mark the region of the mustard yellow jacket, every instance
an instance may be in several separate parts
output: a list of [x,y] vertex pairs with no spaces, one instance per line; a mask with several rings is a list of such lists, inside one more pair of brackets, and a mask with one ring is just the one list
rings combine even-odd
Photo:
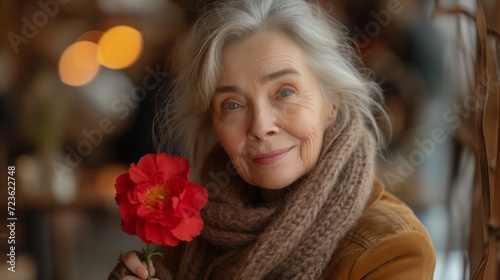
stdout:
[[435,251],[428,233],[410,208],[394,196],[385,191],[383,186],[379,181],[375,181],[373,191],[362,216],[357,225],[340,244],[327,269],[323,275],[323,279],[357,280],[362,279],[406,279],[433,279],[436,260]]

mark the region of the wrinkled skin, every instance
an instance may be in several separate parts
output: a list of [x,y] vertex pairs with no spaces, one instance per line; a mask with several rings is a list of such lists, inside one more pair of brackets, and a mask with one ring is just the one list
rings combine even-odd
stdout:
[[324,132],[336,120],[336,110],[325,98],[319,81],[315,74],[306,63],[302,49],[292,40],[279,32],[262,32],[254,34],[245,40],[231,43],[224,49],[222,59],[222,71],[212,103],[212,121],[218,140],[231,159],[241,177],[247,182],[260,188],[273,190],[284,188],[311,170],[316,163],[320,153]]

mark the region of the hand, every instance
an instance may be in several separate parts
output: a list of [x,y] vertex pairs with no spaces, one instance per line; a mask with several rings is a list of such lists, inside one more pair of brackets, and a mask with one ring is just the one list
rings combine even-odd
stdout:
[[[108,276],[108,280],[146,280],[148,275],[147,271],[146,262],[140,260],[145,258],[143,255],[139,256],[135,251],[130,251],[125,254],[121,256],[119,262],[113,270]],[[155,269],[151,261],[151,275],[155,277]],[[157,278],[151,278],[153,279],[160,280]]]
[[[130,251],[121,257],[122,261],[125,265],[131,272],[137,276],[137,277],[130,275],[124,276],[121,280],[134,280],[147,279],[148,274],[146,262],[139,259],[139,257],[135,251]],[[151,275],[153,276],[155,275],[155,271],[152,260],[150,264],[151,268]],[[156,277],[151,279],[157,279]]]

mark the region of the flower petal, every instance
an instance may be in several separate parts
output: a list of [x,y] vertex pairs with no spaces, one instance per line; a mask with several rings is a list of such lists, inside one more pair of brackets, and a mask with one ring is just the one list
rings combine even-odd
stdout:
[[135,235],[136,233],[135,227],[130,225],[130,224],[125,223],[122,219],[121,227],[122,231],[131,235]]
[[128,201],[132,204],[137,204],[141,202],[138,199],[135,191],[130,191],[132,192],[128,192],[126,198],[127,196]]
[[146,230],[145,226],[146,224],[144,220],[142,219],[137,219],[135,224],[136,228],[136,233],[139,238],[146,244],[153,243],[153,241],[147,238]]
[[117,205],[119,205],[123,197],[123,195],[119,193],[116,193],[115,196],[115,201]]
[[155,212],[150,208],[149,207],[142,204],[140,204],[137,209],[137,212],[136,212],[138,216],[144,218],[149,218],[147,217],[153,214],[151,213]]
[[188,181],[179,176],[174,176],[168,179],[164,177],[166,177],[166,175],[165,174],[163,179],[164,181],[169,194],[173,197],[181,195],[184,191],[188,182]]
[[189,162],[186,158],[164,154],[147,154],[139,160],[138,164],[130,164],[129,172],[119,176],[115,182],[116,194],[115,199],[118,204],[122,221],[122,230],[127,233],[136,235],[145,243],[154,243],[166,246],[176,246],[180,240],[190,241],[196,236],[200,234],[204,223],[199,212],[207,204],[208,196],[206,189],[200,186],[188,182],[190,170]]
[[162,245],[167,246],[175,246],[179,243],[179,239],[175,238],[173,234],[160,225],[159,224],[151,223],[146,223],[145,226],[145,230],[147,238],[148,239],[152,241],[153,243]]
[[205,188],[191,183],[188,183],[184,192],[180,197],[181,197],[180,201],[176,204],[175,211],[176,216],[185,218],[190,217],[199,212],[206,204],[208,200],[208,194]]
[[179,176],[184,179],[188,181],[190,170],[190,168],[188,160],[186,158],[177,156],[171,156],[167,154],[158,154],[156,158],[157,166],[159,171],[165,173],[167,179],[173,176]]
[[130,178],[130,174],[128,173],[124,173],[117,177],[116,181],[115,182],[115,188],[117,192],[122,194],[132,190],[133,189],[135,184],[134,183]]
[[115,184],[115,191],[116,189],[115,200],[117,204],[119,204],[126,193],[134,189],[134,184],[130,177],[129,173],[124,173],[117,177]]
[[123,199],[119,205],[119,210],[121,218],[128,224],[134,224],[136,215],[136,211],[135,209],[136,207],[131,204],[130,203],[127,199]]
[[149,182],[142,182],[138,184],[137,184],[133,192],[135,194],[135,198],[137,199],[139,203],[144,203],[144,202],[146,199],[147,194],[149,190],[152,186]]
[[194,237],[198,236],[200,234],[204,224],[200,214],[198,213],[188,218],[182,219],[178,226],[172,230],[172,234],[177,238],[184,241],[192,241]]
[[194,208],[200,210],[205,206],[208,201],[208,194],[207,190],[203,187],[195,184],[189,183],[189,184],[186,190],[185,199],[190,199],[192,204]]
[[171,232],[172,231],[164,230],[162,232],[162,240],[159,244],[163,245],[164,246],[177,246],[180,240],[174,236]]
[[156,161],[156,155],[152,154],[147,154],[141,158],[137,164],[131,164],[129,169],[130,177],[135,183],[139,183],[150,180],[151,177],[158,172]]

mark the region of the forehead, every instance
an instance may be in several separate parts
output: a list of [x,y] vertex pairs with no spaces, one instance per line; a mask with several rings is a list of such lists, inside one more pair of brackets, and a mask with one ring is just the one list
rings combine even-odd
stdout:
[[294,68],[300,72],[302,68],[306,67],[303,50],[293,40],[283,33],[278,32],[260,31],[243,40],[230,43],[223,49],[221,63],[221,79],[230,78],[247,74],[254,75],[259,75],[285,67]]

